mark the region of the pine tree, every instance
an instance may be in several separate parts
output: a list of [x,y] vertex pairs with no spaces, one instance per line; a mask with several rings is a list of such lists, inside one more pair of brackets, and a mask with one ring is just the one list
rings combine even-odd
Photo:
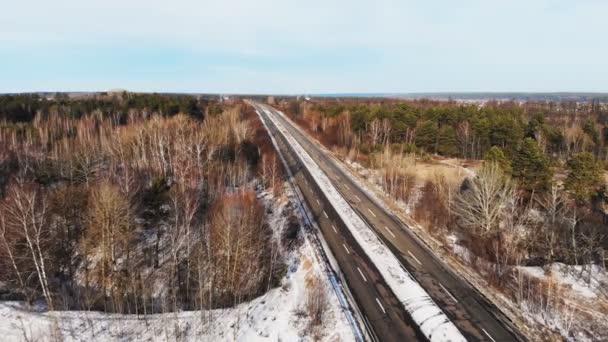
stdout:
[[583,131],[590,137],[594,144],[598,144],[599,142],[600,134],[598,129],[596,126],[595,122],[590,119],[587,119],[584,124],[583,127]]
[[438,145],[438,152],[445,156],[455,156],[459,154],[458,142],[456,132],[453,127],[449,126],[444,126],[439,130]]
[[521,141],[524,135],[524,128],[521,122],[509,115],[498,115],[495,117],[491,118],[491,128],[490,137],[492,145],[499,146],[508,151],[510,151],[517,146],[517,142]]
[[526,137],[530,137],[534,138],[538,132],[542,130],[545,123],[544,116],[542,113],[537,113],[529,120],[526,127],[526,131],[525,133]]
[[436,123],[429,121],[424,121],[418,125],[416,133],[416,146],[428,152],[436,152],[437,141],[438,135],[438,129]]
[[567,168],[569,172],[564,184],[566,190],[570,192],[577,201],[583,202],[591,198],[591,197],[602,184],[601,171],[602,173],[601,165],[596,160],[592,154],[588,152],[582,152],[573,156],[567,163]]
[[521,187],[529,191],[543,192],[549,190],[553,174],[547,159],[540,150],[535,140],[531,138],[525,138],[521,146],[514,154],[512,162],[512,175],[519,183]]
[[511,162],[505,155],[503,151],[500,147],[496,146],[492,146],[485,155],[484,158],[486,162],[495,163],[498,165],[505,174],[509,175],[512,173]]

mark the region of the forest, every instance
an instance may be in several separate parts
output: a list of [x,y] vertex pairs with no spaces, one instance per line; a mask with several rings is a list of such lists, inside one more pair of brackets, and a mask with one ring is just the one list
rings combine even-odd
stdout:
[[32,95],[0,96],[0,298],[34,303],[42,301],[49,310],[99,310],[107,312],[140,314],[228,307],[250,299],[277,285],[285,269],[279,245],[294,236],[275,240],[266,221],[267,210],[257,195],[260,189],[280,192],[284,178],[271,143],[254,111],[237,100],[225,102],[197,97],[126,93],[100,94],[85,98],[73,98],[63,94],[49,98]]

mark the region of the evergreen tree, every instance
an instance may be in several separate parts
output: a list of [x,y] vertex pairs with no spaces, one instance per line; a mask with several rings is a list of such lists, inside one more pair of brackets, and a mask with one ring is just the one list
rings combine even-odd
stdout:
[[535,138],[537,133],[542,130],[545,122],[544,118],[544,114],[538,113],[532,117],[528,122],[526,129],[526,134],[525,132],[526,137],[530,137]]
[[545,126],[544,130],[548,143],[548,147],[550,152],[556,154],[562,153],[566,148],[566,139],[561,129],[557,127],[551,126]]
[[522,123],[508,115],[499,115],[491,119],[491,135],[490,137],[492,145],[499,146],[504,149],[509,150],[515,147],[520,140],[524,137],[524,129]]
[[570,192],[577,201],[583,202],[591,198],[591,197],[603,183],[601,175],[602,171],[601,165],[596,160],[592,154],[588,152],[582,152],[575,155],[568,161],[566,165],[569,172],[564,184],[566,190]]
[[485,155],[484,158],[486,162],[492,162],[497,164],[502,170],[506,174],[511,174],[512,172],[511,166],[511,162],[505,155],[503,151],[500,147],[496,146],[492,146]]
[[445,156],[457,156],[459,152],[458,141],[456,136],[456,132],[453,127],[449,126],[444,126],[439,130],[438,145],[438,152]]
[[530,138],[525,138],[521,146],[514,154],[512,162],[512,176],[517,179],[521,187],[529,191],[543,192],[549,189],[552,179],[553,173],[549,165],[547,158],[543,155],[534,139]]
[[438,135],[438,129],[436,123],[429,121],[422,121],[418,126],[416,133],[416,138],[415,142],[417,147],[423,149],[428,152],[436,152],[436,147]]
[[584,124],[583,127],[583,131],[590,137],[594,144],[598,144],[600,136],[599,130],[597,128],[595,124],[591,119],[587,119]]
[[359,133],[364,132],[367,124],[369,120],[368,118],[368,114],[369,109],[365,107],[358,107],[353,110],[351,116],[351,128],[354,132]]
[[483,152],[487,150],[490,146],[490,123],[489,119],[481,114],[472,117],[471,124],[473,129],[474,137],[473,142],[475,147],[473,153],[473,158],[480,158],[483,156]]

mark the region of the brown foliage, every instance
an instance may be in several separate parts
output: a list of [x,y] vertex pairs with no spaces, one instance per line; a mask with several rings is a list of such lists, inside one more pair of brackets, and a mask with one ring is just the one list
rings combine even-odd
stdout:
[[[127,199],[116,186],[108,183],[101,183],[92,190],[89,201],[88,219],[89,223],[84,242],[84,252],[93,251],[101,257],[97,260],[90,260],[85,270],[86,274],[91,274],[93,284],[101,288],[103,292],[113,297],[115,294],[125,292],[125,281],[124,277],[129,271],[130,262],[129,257],[130,245],[134,232],[134,216],[130,205]],[[124,311],[115,306],[113,311]]]
[[219,198],[211,210],[209,241],[215,282],[215,286],[224,293],[236,303],[257,293],[262,288],[267,277],[268,269],[265,262],[268,257],[266,247],[269,242],[270,236],[269,228],[263,223],[264,211],[252,190],[238,193],[226,194]]
[[[75,118],[68,107],[54,105],[30,123],[0,125],[0,280],[31,301],[43,295],[51,305],[53,298],[60,298],[66,306],[122,312],[148,312],[166,309],[214,307],[231,304],[260,293],[272,282],[272,265],[276,260],[270,261],[269,228],[264,225],[265,212],[254,191],[261,184],[278,194],[282,188],[282,172],[280,160],[255,112],[238,104],[219,107],[203,121],[185,115],[161,116],[141,107],[128,108],[126,112],[94,109]],[[13,177],[21,182],[13,182],[3,191]]]
[[439,186],[429,179],[421,189],[422,196],[417,203],[414,212],[414,219],[426,226],[429,231],[434,232],[444,229],[449,219],[449,215],[445,215],[450,211],[443,200],[443,195],[441,194]]

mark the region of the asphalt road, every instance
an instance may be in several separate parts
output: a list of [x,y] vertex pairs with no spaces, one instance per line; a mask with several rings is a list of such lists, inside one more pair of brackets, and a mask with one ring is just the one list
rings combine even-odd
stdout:
[[293,175],[293,182],[300,190],[318,225],[340,268],[342,275],[362,314],[366,328],[370,331],[372,339],[379,341],[420,341],[425,340],[424,336],[419,332],[416,325],[405,311],[399,301],[381,277],[379,272],[362,250],[340,218],[306,170],[300,163],[298,157],[288,145],[281,133],[277,131],[271,121],[266,118],[263,112],[259,111],[262,115],[267,126],[274,137]]
[[[317,144],[277,113],[276,116],[306,150],[328,176],[345,198],[393,252],[405,268],[409,271],[469,341],[512,341],[525,340],[502,314],[466,281],[448,269],[409,229],[406,225],[372,200],[351,180]],[[326,238],[333,235],[324,229],[323,233]],[[260,105],[269,110],[275,110],[268,106]],[[370,304],[362,303],[359,305],[365,307]]]

